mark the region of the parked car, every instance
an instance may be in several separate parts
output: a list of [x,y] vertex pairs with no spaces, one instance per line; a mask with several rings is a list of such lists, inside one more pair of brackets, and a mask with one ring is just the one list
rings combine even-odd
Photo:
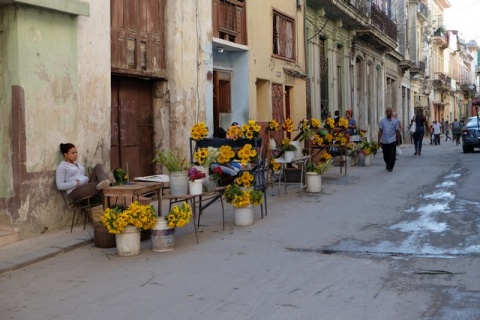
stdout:
[[462,142],[463,153],[473,152],[475,148],[480,148],[480,116],[469,117],[461,132]]

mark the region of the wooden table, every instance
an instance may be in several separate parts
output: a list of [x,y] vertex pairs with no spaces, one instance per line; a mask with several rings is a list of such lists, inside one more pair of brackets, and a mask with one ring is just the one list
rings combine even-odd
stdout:
[[139,199],[140,196],[152,193],[156,193],[158,200],[158,216],[161,216],[162,198],[162,189],[164,186],[164,182],[131,182],[127,184],[114,186],[103,189],[104,199],[104,208],[110,207],[110,198],[114,197],[118,197],[132,200],[132,202]]

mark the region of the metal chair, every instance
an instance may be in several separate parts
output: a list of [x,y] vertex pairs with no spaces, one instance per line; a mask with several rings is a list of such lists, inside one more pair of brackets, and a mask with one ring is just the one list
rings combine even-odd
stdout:
[[66,207],[68,211],[73,212],[71,227],[71,233],[73,230],[73,226],[75,221],[75,217],[78,210],[77,222],[78,224],[79,217],[83,210],[85,212],[84,229],[85,231],[87,219],[92,217],[92,210],[91,210],[93,206],[98,205],[91,199],[96,196],[90,196],[74,201],[69,197],[66,191],[60,191]]

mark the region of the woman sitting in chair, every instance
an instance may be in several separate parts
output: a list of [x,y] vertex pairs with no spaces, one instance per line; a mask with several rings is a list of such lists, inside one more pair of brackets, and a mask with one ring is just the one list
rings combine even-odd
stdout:
[[102,165],[97,164],[94,168],[89,177],[85,176],[85,172],[84,168],[81,164],[77,164],[77,148],[71,143],[67,143],[65,144],[60,144],[60,152],[63,154],[64,158],[58,166],[56,172],[56,185],[59,190],[65,191],[72,200],[75,201],[86,197],[98,195],[102,189],[110,186],[110,181],[106,179],[106,175],[103,169]]

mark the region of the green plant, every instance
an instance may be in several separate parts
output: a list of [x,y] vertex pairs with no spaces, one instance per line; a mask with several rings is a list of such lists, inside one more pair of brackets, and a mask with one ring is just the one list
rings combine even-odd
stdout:
[[324,174],[333,166],[332,161],[333,160],[327,160],[329,161],[321,162],[316,163],[318,164],[312,163],[312,162],[307,164],[306,168],[306,172],[313,172],[319,175],[323,175]]
[[121,185],[128,180],[128,176],[126,171],[119,167],[113,170],[113,174],[115,181],[116,185]]
[[183,152],[179,149],[172,151],[166,151],[162,149],[156,150],[156,156],[153,162],[157,162],[166,167],[169,172],[179,172],[184,171],[189,169],[190,165],[189,163],[183,155]]

